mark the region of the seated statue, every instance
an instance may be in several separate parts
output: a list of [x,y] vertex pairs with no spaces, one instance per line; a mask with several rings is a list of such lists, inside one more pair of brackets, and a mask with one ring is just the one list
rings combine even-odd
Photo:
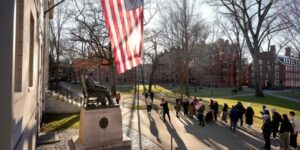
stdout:
[[109,105],[113,104],[112,103],[109,90],[106,87],[101,85],[95,80],[93,76],[94,72],[92,71],[90,72],[89,72],[85,79],[86,83],[87,89],[88,94],[93,96],[97,97],[97,104],[100,100],[101,105],[103,105],[105,106],[107,102],[107,100],[109,101]]

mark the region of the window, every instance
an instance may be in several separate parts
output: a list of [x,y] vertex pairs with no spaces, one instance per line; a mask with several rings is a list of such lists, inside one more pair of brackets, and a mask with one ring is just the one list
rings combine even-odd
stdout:
[[29,45],[30,43],[29,50],[29,87],[32,87],[33,85],[33,70],[34,68],[33,69],[34,59],[34,44],[35,36],[34,38],[35,33],[34,29],[35,31],[34,19],[31,13],[30,26],[30,41]]
[[279,86],[279,80],[275,80],[275,86]]
[[279,69],[279,65],[276,65],[275,68],[276,71],[280,70]]
[[22,90],[22,80],[23,62],[23,41],[24,23],[24,0],[18,0],[16,6],[17,4],[17,8],[16,17],[17,15],[16,24],[16,30],[15,55],[15,71],[14,69],[15,74],[14,81],[15,79],[14,86],[14,91],[17,92],[21,92]]
[[279,78],[279,72],[275,72],[275,78]]
[[262,64],[262,60],[260,58],[259,63],[260,64]]

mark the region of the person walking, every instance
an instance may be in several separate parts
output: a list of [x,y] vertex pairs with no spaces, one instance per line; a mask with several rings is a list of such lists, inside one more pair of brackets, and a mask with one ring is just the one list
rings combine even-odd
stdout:
[[149,96],[149,91],[147,92],[146,90],[145,94],[145,98],[146,100]]
[[243,116],[245,112],[245,109],[241,102],[238,102],[236,106],[236,107],[238,110],[239,114],[240,126],[243,126]]
[[189,118],[193,119],[193,118],[195,111],[195,105],[194,107],[195,102],[194,104],[195,99],[190,99],[189,101],[188,110],[188,114]]
[[285,114],[283,114],[282,117],[282,119],[279,131],[280,143],[280,150],[289,150],[289,134],[292,130],[292,126],[289,120],[287,115]]
[[245,111],[246,124],[248,125],[248,129],[251,129],[252,123],[253,125],[253,120],[254,112],[253,108],[252,108],[250,103],[249,102]]
[[221,120],[225,122],[226,124],[227,122],[228,108],[228,107],[227,103],[224,103],[223,110],[222,108]]
[[176,117],[179,117],[180,112],[182,103],[181,104],[181,99],[179,98],[176,99],[175,107],[176,113]]
[[231,110],[230,113],[230,128],[232,131],[236,131],[236,126],[238,121],[239,115],[238,108],[237,110],[236,106],[233,105]]
[[187,97],[185,97],[183,103],[184,115],[187,116],[188,116],[188,112],[189,98]]
[[166,114],[168,117],[170,122],[171,120],[169,113],[168,101],[163,98],[162,98],[160,106],[164,107],[163,108],[163,117],[164,123],[166,121],[165,116]]
[[273,138],[276,138],[280,123],[282,119],[280,114],[274,109],[271,109],[272,115],[272,132]]
[[152,106],[152,102],[150,98],[148,98],[150,97],[146,98],[147,112],[149,116],[151,113]]
[[152,91],[148,92],[151,93],[149,95],[152,102],[153,104],[154,96],[154,92]]
[[291,111],[289,113],[289,119],[292,125],[292,132],[290,134],[290,146],[291,146],[293,150],[297,150],[297,140],[298,132],[300,132],[300,124],[296,117],[295,116],[295,112]]
[[270,141],[271,133],[271,129],[272,129],[270,116],[266,114],[264,114],[263,117],[263,122],[262,129],[263,135],[265,142],[265,144],[263,148],[267,150],[270,150],[271,148],[271,139]]
[[199,121],[199,126],[200,124],[203,128],[205,126],[204,113],[205,109],[205,105],[203,101],[202,100],[201,98],[199,104],[200,105],[198,109],[197,110],[198,113],[197,117]]
[[216,100],[213,104],[214,116],[214,120],[217,121],[217,118],[219,110],[218,111],[219,107],[218,103]]

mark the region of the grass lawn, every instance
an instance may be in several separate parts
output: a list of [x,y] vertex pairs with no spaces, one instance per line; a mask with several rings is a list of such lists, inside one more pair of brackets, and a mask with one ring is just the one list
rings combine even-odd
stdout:
[[45,121],[43,126],[41,130],[43,132],[48,132],[62,130],[73,128],[79,128],[79,121],[80,117],[79,114],[46,114],[45,117]]
[[300,99],[300,93],[290,92],[275,92],[277,93],[273,93],[275,94],[288,97],[293,98]]

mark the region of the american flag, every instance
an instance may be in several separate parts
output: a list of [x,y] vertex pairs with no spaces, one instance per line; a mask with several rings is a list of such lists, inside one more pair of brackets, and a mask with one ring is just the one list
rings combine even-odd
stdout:
[[127,70],[131,69],[136,66],[140,65],[142,62],[141,55],[142,57],[143,41],[143,18],[144,20],[143,11],[143,0],[100,0],[102,7],[104,16],[109,33],[110,41],[111,41],[112,49],[115,58],[117,69],[119,74],[123,73]]

